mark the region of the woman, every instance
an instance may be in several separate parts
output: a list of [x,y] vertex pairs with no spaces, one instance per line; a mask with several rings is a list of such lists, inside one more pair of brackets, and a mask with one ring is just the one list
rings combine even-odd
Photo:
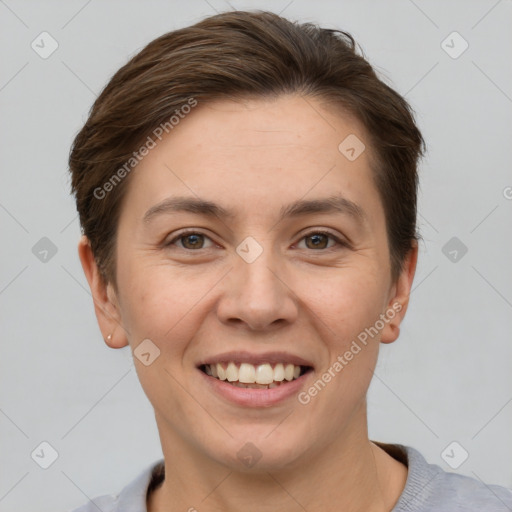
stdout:
[[130,345],[140,382],[154,409],[164,457],[146,469],[117,495],[99,497],[79,511],[209,511],[292,510],[396,511],[511,510],[512,492],[432,466],[412,447],[374,442],[368,439],[366,397],[381,344],[395,341],[406,312],[418,254],[416,227],[417,164],[425,145],[407,102],[378,78],[369,63],[358,54],[350,34],[293,23],[270,12],[228,12],[155,39],[116,73],[94,104],[86,124],[75,139],[69,161],[83,234],[78,251],[92,293],[99,325],[107,344],[114,349]]

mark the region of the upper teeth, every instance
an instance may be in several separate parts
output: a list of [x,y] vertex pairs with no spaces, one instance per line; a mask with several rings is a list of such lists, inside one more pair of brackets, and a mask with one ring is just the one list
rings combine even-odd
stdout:
[[286,364],[280,363],[276,364],[274,368],[268,363],[262,364],[256,366],[249,363],[241,363],[239,367],[233,362],[229,362],[226,368],[220,363],[205,365],[205,370],[207,374],[222,380],[227,380],[230,382],[238,381],[243,383],[269,384],[275,381],[278,382],[285,380],[289,381],[299,377],[301,368],[292,364]]

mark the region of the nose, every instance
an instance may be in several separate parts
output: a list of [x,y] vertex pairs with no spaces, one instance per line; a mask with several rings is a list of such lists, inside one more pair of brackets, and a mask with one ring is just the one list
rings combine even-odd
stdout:
[[224,290],[217,309],[217,315],[222,322],[231,325],[237,324],[244,325],[249,329],[254,331],[273,330],[292,323],[298,318],[298,301],[286,272],[270,249],[264,249],[258,258],[249,263],[235,253],[234,267],[223,281]]

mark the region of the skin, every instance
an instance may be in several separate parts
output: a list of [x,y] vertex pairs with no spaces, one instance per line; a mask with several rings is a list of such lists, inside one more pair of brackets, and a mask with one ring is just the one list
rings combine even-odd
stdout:
[[[378,355],[379,343],[391,343],[399,336],[399,326],[405,314],[417,262],[417,245],[411,249],[398,280],[391,280],[389,251],[383,207],[370,170],[371,149],[363,126],[350,116],[329,108],[317,99],[283,95],[277,99],[222,100],[198,106],[142,160],[132,174],[118,229],[116,287],[102,282],[87,239],[80,239],[79,255],[92,292],[100,329],[110,348],[120,348],[129,344],[133,350],[147,337],[160,349],[160,356],[148,366],[133,358],[140,382],[154,408],[165,460],[166,481],[148,498],[148,510],[255,511],[298,510],[390,511],[407,482],[407,468],[368,439],[366,396]],[[294,397],[271,407],[251,408],[230,404],[209,390],[195,365],[201,358],[237,349],[253,352],[288,351],[312,362],[314,369],[305,385],[306,390],[349,348],[352,341],[397,302],[402,310],[305,406]],[[358,204],[366,214],[362,224],[345,213],[315,213],[276,222],[281,207],[295,200],[325,198],[335,192]],[[233,218],[210,218],[190,213],[165,213],[143,223],[144,213],[160,201],[176,195],[205,198],[237,212]],[[366,150],[354,161],[349,161],[337,147],[351,133],[366,143]],[[249,235],[264,249],[255,261],[249,264],[236,253],[236,247]],[[249,469],[236,456],[246,442],[252,442],[263,456]],[[317,247],[312,237],[320,229],[350,242],[350,247],[338,246],[333,238],[321,238]],[[182,228],[193,228],[206,238],[179,238],[166,248],[163,243],[172,241]]]

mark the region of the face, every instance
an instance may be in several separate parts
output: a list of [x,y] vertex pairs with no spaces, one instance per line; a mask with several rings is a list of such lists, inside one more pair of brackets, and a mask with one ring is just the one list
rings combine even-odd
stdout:
[[[133,359],[143,388],[153,406],[164,450],[177,443],[210,460],[243,470],[250,457],[260,458],[257,466],[266,469],[296,466],[334,444],[353,443],[366,434],[365,397],[377,359],[379,343],[394,341],[405,310],[415,262],[409,263],[400,278],[392,283],[384,210],[370,170],[370,147],[361,125],[351,117],[329,109],[314,99],[286,95],[276,100],[219,101],[198,106],[133,169],[120,218],[117,246],[117,293],[109,286],[105,304],[111,315],[96,309],[104,335],[114,331],[111,346],[120,347],[127,343],[142,357]],[[350,149],[338,146],[348,136],[356,136],[367,147],[355,160]],[[250,382],[239,388],[237,380]]]

